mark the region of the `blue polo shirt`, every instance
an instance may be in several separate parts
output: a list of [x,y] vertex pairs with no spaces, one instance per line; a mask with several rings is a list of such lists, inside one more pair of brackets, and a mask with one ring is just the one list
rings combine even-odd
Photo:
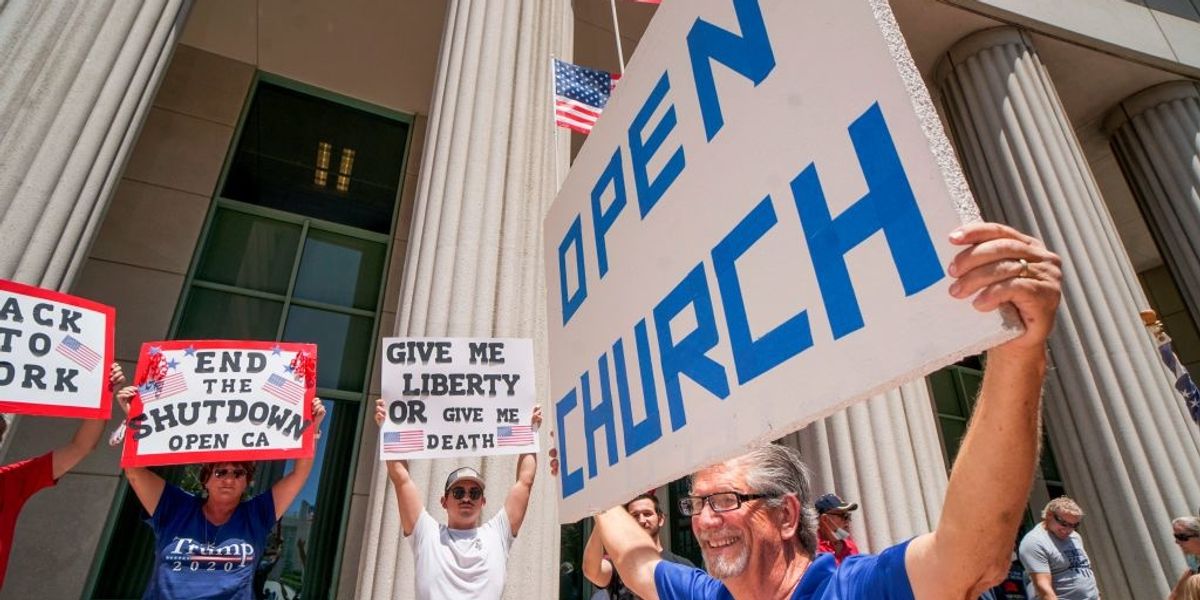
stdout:
[[[878,555],[859,555],[847,557],[838,567],[832,554],[819,553],[804,573],[790,600],[913,600],[913,594],[906,570],[904,559],[909,540],[886,549]],[[733,600],[732,596],[722,583],[701,570],[663,561],[656,566],[654,577],[659,598],[663,600]]]

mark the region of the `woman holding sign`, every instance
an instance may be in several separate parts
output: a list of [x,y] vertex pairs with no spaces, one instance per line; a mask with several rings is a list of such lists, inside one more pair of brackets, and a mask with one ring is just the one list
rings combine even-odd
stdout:
[[[263,554],[267,536],[305,484],[313,465],[313,458],[295,459],[295,468],[265,492],[243,502],[242,497],[252,481],[255,469],[254,462],[207,463],[201,466],[200,479],[207,495],[200,497],[185,492],[148,469],[139,467],[126,468],[125,473],[142,506],[150,516],[148,520],[156,536],[155,567],[143,598],[222,598],[253,600],[255,566]],[[325,408],[319,400],[314,399],[311,418],[315,436],[319,436]],[[118,392],[117,399],[126,414],[138,388],[128,387]]]

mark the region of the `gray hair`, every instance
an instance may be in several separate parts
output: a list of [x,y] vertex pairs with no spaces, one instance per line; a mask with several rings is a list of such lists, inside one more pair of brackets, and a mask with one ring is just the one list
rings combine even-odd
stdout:
[[817,548],[817,513],[812,506],[813,500],[810,481],[810,472],[797,450],[780,444],[764,444],[753,449],[734,460],[745,467],[745,480],[750,490],[770,496],[766,501],[767,506],[780,507],[785,503],[784,495],[795,494],[801,507],[797,535],[801,547],[811,555],[815,555]]
[[1193,516],[1182,516],[1172,520],[1172,526],[1181,528],[1194,535],[1200,536],[1200,518]]

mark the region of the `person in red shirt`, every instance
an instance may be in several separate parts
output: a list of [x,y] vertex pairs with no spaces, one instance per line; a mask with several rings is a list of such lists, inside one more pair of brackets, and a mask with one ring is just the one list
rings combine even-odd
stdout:
[[[21,509],[30,496],[43,489],[55,485],[60,478],[74,467],[95,448],[103,432],[107,419],[83,420],[70,441],[65,445],[37,457],[0,466],[0,587],[2,589],[16,523]],[[125,377],[119,365],[115,363],[110,367],[109,380],[111,390],[120,387],[125,381]],[[6,432],[8,425],[6,419],[0,418],[0,441]]]
[[845,502],[840,497],[833,493],[826,493],[816,500],[815,507],[819,515],[818,520],[818,552],[833,553],[838,565],[848,556],[859,554],[859,549],[851,537],[849,530],[852,512],[858,509],[858,504]]

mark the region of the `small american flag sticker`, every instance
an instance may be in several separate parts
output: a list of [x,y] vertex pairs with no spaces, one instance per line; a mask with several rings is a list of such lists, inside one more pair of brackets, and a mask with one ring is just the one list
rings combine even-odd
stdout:
[[160,400],[185,392],[188,388],[183,373],[175,373],[165,377],[160,380],[155,380],[147,381],[139,387],[139,393],[144,403]]
[[388,453],[403,453],[424,450],[424,430],[405,430],[393,432],[385,432],[383,435],[383,450]]
[[305,396],[305,388],[298,383],[277,374],[272,374],[262,388],[265,392],[294,405],[299,405],[303,400]]
[[526,425],[524,426],[503,426],[497,428],[497,446],[523,446],[532,444],[534,440],[534,433],[531,426]]
[[89,347],[72,336],[68,335],[56,346],[55,350],[89,372],[94,370],[98,365],[101,359],[100,355]]

